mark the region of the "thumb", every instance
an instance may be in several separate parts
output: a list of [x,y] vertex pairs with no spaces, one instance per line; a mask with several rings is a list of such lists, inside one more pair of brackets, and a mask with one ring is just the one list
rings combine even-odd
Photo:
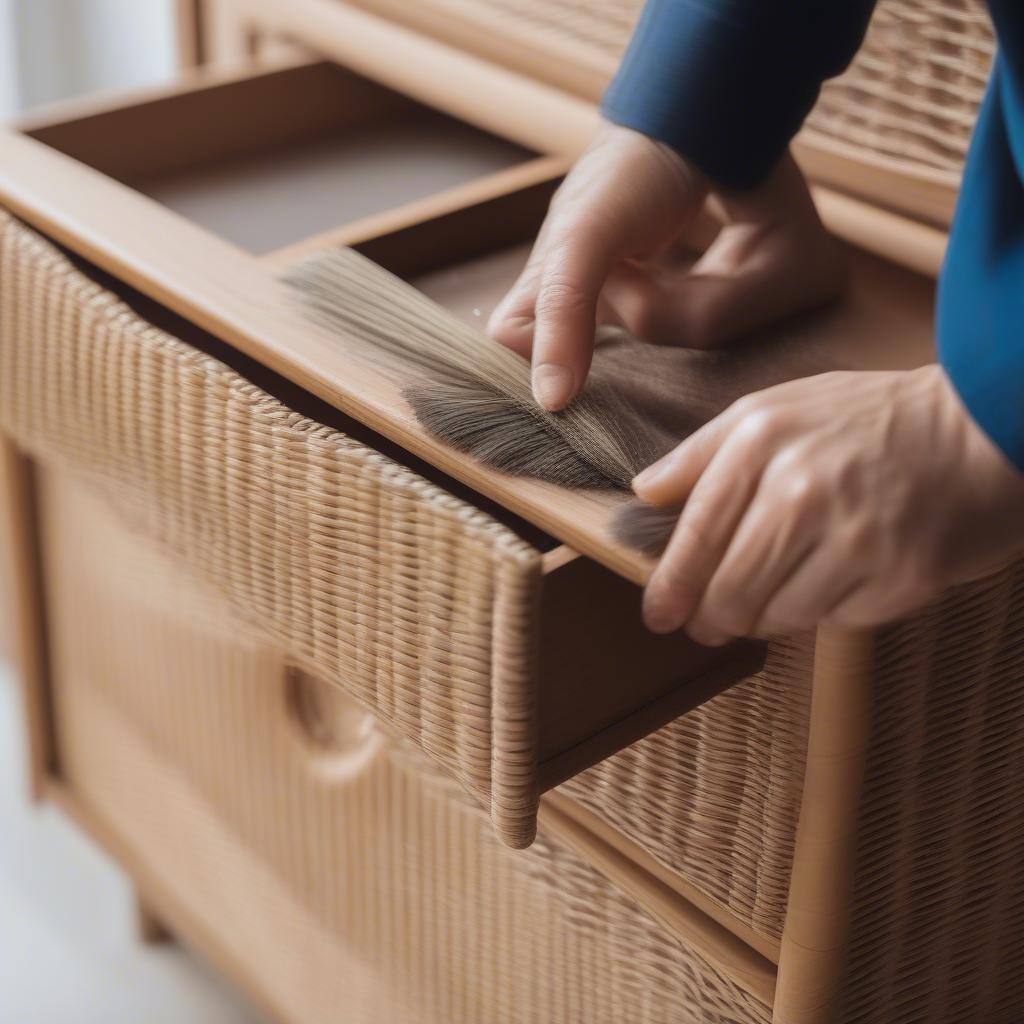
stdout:
[[768,226],[738,225],[725,227],[699,261],[688,272],[658,272],[631,266],[620,267],[606,284],[605,295],[631,333],[650,342],[696,348],[715,348],[775,321],[832,300],[842,291],[846,281],[845,265],[838,247],[823,233],[809,233],[794,225],[783,223]]

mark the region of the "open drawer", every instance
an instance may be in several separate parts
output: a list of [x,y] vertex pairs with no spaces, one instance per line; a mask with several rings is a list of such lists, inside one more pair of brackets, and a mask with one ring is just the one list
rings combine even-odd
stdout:
[[[540,88],[478,71],[478,92],[500,103],[473,126],[450,115],[464,107],[464,91],[440,90],[445,114],[341,67],[317,63],[199,75],[178,87],[66,110],[2,136],[0,204],[69,252],[61,252],[15,220],[4,223],[1,428],[36,458],[73,462],[107,488],[134,528],[145,530],[261,624],[295,660],[342,686],[446,768],[484,802],[505,841],[522,846],[533,838],[538,796],[752,673],[764,655],[761,645],[737,644],[718,652],[643,631],[638,592],[651,563],[612,539],[609,520],[625,496],[565,489],[496,472],[440,443],[420,427],[396,385],[346,348],[345,334],[320,329],[299,312],[280,274],[309,250],[345,243],[449,307],[452,315],[477,320],[520,266],[565,162],[523,146],[548,142],[555,128],[566,149],[586,138],[594,110],[581,103],[551,99],[528,128],[517,114]],[[910,365],[929,359],[931,288],[925,280],[858,252],[852,297],[820,327],[821,343],[857,365]]]
[[[713,1018],[824,1021],[842,994],[854,1019],[877,1019],[918,997],[923,962],[954,982],[977,975],[975,949],[1012,948],[1015,921],[997,865],[1020,863],[998,842],[1019,776],[1007,679],[1019,668],[1020,578],[995,579],[908,623],[870,634],[829,631],[715,651],[643,633],[637,601],[650,561],[614,542],[607,525],[623,496],[577,492],[493,472],[424,434],[395,386],[350,352],[349,336],[315,327],[294,307],[280,274],[314,250],[344,243],[421,292],[437,323],[479,322],[520,266],[560,175],[595,123],[594,106],[330,0],[244,0],[269,26],[345,66],[268,66],[196,77],[180,86],[55,113],[0,142],[0,291],[0,467],[10,489],[22,645],[40,790],[108,827],[143,890],[156,872],[228,940],[263,929],[247,968],[253,978],[288,976],[288,1012],[318,985],[354,987],[322,938],[298,920],[309,943],[290,942],[265,901],[268,862],[313,919],[362,906],[387,958],[422,970],[423,935],[454,991],[482,968],[462,951],[485,951],[493,978],[522,977],[534,1020],[558,1018],[566,964],[583,967],[578,1019],[613,1017],[684,1019],[710,990]],[[895,264],[935,270],[942,233],[903,222],[893,246],[894,215],[838,195],[819,194],[826,221],[852,242],[853,288],[844,303],[798,328],[843,366],[911,366],[931,358],[932,282]],[[564,905],[573,922],[611,937],[597,952],[562,929],[553,945],[538,944],[532,919]],[[524,847],[542,822],[535,849],[511,856],[485,835],[465,846],[469,817],[451,779],[473,794],[507,844]],[[372,791],[351,784],[384,748],[411,766]],[[408,795],[440,777],[459,814],[421,815]],[[630,927],[638,911],[661,926],[654,946]],[[655,1003],[653,990],[683,972],[697,978]],[[963,676],[992,636],[991,669]],[[511,879],[544,878],[535,903]],[[454,946],[450,893],[465,890]],[[937,932],[964,940],[955,967]],[[340,989],[330,986],[322,1018],[336,1020]],[[352,745],[353,758],[321,755],[332,742]],[[975,932],[978,908],[999,921]],[[173,898],[153,904],[175,924]],[[846,998],[856,986],[877,1014]],[[510,1019],[523,1005],[501,988]],[[934,897],[972,890],[970,901]]]
[[[413,277],[495,247],[516,246],[534,229],[562,164],[444,116],[332,65],[296,65],[240,76],[213,76],[125,103],[80,109],[4,138],[2,201],[19,219],[3,214],[0,301],[4,314],[0,352],[0,427],[19,448],[42,464],[69,465],[88,477],[132,530],[146,536],[225,595],[299,665],[343,687],[392,730],[411,740],[485,803],[503,840],[518,847],[532,841],[539,795],[754,671],[764,653],[758,644],[704,650],[681,636],[657,638],[642,629],[637,585],[565,545],[572,533],[594,534],[579,518],[606,514],[610,500],[503,477],[443,447],[420,431],[394,386],[345,353],[344,339],[320,331],[295,312],[277,279],[289,245],[316,228],[317,216],[352,221],[366,251],[393,246],[395,226],[413,220],[425,225],[402,262],[381,252],[379,261]],[[643,559],[624,552],[639,576]]]

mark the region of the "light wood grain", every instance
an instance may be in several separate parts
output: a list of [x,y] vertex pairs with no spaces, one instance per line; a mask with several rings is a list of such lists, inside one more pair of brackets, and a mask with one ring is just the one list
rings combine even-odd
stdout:
[[198,168],[265,152],[280,153],[299,144],[340,137],[357,128],[415,114],[424,108],[409,99],[332,64],[282,61],[256,73],[196,71],[174,86],[136,91],[118,102],[109,100],[85,100],[61,105],[18,126],[24,133],[120,181],[139,186],[154,178],[165,178]]
[[443,18],[429,5],[399,0],[352,0],[354,5],[496,63],[596,103],[600,100],[618,64],[616,56],[569,35],[532,30],[528,19],[507,18],[500,31],[488,31],[483,19],[466,16],[463,10],[447,10]]
[[[264,255],[263,260],[286,267],[313,253],[327,248],[347,246],[361,248],[372,242],[399,235],[404,239],[408,230],[434,224],[440,229],[431,236],[432,250],[442,250],[434,256],[433,267],[449,262],[453,219],[451,215],[470,210],[487,221],[487,230],[497,232],[517,225],[498,222],[494,212],[481,208],[492,202],[507,200],[537,186],[555,182],[568,170],[569,162],[566,158],[542,156],[386,211],[330,229]],[[377,258],[376,254],[371,258],[401,276],[409,276],[410,271],[397,271],[393,263]],[[528,238],[534,225],[528,223],[521,237]],[[425,245],[419,244],[413,247],[425,257]],[[394,248],[396,257],[406,245],[401,243]],[[515,211],[508,209],[501,211],[511,216]],[[506,203],[510,208],[515,200]]]
[[944,230],[952,223],[960,182],[960,174],[921,166],[912,167],[901,161],[829,138],[807,130],[794,141],[793,150],[798,162],[809,178],[819,184],[861,199],[875,207],[892,211]]
[[850,921],[852,917],[860,803],[870,736],[875,642],[874,632],[821,628],[818,633],[805,780],[795,844],[791,888],[780,953],[777,999],[774,1009],[775,1024],[825,1024],[833,1018],[841,986]]
[[335,0],[291,0],[286,6],[274,0],[243,0],[246,16],[265,30],[290,36],[349,68],[473,124],[546,154],[577,156],[591,139],[600,121],[596,105],[521,73],[504,68],[490,61]]

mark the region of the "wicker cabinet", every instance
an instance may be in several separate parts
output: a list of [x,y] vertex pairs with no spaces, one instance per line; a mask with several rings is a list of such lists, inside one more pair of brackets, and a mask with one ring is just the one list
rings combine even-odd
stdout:
[[[1024,829],[1017,795],[1024,775],[1024,571],[1012,565],[908,621],[865,634],[824,631],[713,651],[642,630],[637,596],[650,563],[609,536],[610,499],[503,476],[449,449],[419,429],[396,384],[300,314],[280,276],[312,250],[351,245],[378,266],[382,290],[395,274],[459,319],[476,322],[519,269],[555,186],[596,123],[594,103],[637,5],[227,0],[206,12],[204,45],[243,64],[189,73],[175,86],[58,111],[0,136],[0,398],[5,542],[37,792],[57,801],[125,864],[158,920],[194,944],[281,1021],[721,1024],[1018,1020],[1024,937]],[[845,132],[840,92],[831,92],[801,144],[801,156],[826,184],[817,197],[830,226],[849,242],[855,284],[821,341],[864,366],[914,366],[931,358],[932,279],[957,165]],[[905,4],[941,26],[968,19],[970,78],[989,38],[969,6]],[[870,60],[836,90],[885,80]],[[882,203],[870,188],[896,183],[912,201]]]

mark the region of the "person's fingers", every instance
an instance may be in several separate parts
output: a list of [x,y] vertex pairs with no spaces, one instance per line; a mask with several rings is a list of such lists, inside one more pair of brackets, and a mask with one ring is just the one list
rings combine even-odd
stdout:
[[[653,632],[666,633],[678,629],[686,623],[700,603],[708,584],[719,565],[758,485],[763,463],[748,447],[742,438],[730,437],[714,454],[689,494],[669,543],[650,579],[644,593],[643,612],[646,624]],[[687,474],[691,467],[684,465],[680,470]]]
[[716,417],[698,429],[674,449],[637,475],[632,482],[633,490],[641,500],[658,507],[670,507],[682,504],[714,456],[727,440],[736,442],[745,453],[746,459],[760,468],[772,446],[781,442],[789,427],[785,410],[769,404],[765,397],[769,392],[760,392],[740,398]]
[[532,355],[534,396],[541,406],[550,411],[558,411],[570,403],[584,383],[591,363],[596,326],[598,297],[608,274],[620,255],[622,241],[614,228],[595,219],[563,225],[553,232],[545,257],[537,290]]
[[911,559],[903,558],[901,563],[883,575],[875,573],[867,577],[861,585],[849,593],[823,616],[824,621],[831,625],[847,628],[868,628],[892,621],[920,607],[936,597],[943,590],[942,581],[937,576],[914,565]]
[[636,336],[653,343],[705,349],[725,344],[759,327],[826,302],[838,295],[845,284],[845,271],[835,244],[823,236],[808,240],[792,225],[787,223],[762,227],[743,224],[724,228],[702,258],[687,272],[668,272],[628,265],[617,267],[605,285],[605,295],[619,313],[627,329]]
[[536,302],[550,231],[545,223],[533,245],[528,261],[513,285],[492,312],[487,325],[487,332],[490,337],[528,359],[532,354]]
[[854,553],[843,554],[834,544],[825,542],[816,547],[765,605],[752,631],[761,636],[783,632],[791,632],[813,628],[823,619],[827,617],[863,583],[866,576]]
[[488,320],[487,335],[527,359],[531,358],[534,328],[534,312],[542,265],[539,261],[527,265],[513,287],[495,309]]
[[722,560],[709,583],[698,609],[687,624],[687,631],[699,642],[713,644],[715,638],[730,638],[753,634],[766,606],[785,584],[821,538],[828,509],[826,493],[804,477],[787,477],[772,483],[770,469],[765,475]]

